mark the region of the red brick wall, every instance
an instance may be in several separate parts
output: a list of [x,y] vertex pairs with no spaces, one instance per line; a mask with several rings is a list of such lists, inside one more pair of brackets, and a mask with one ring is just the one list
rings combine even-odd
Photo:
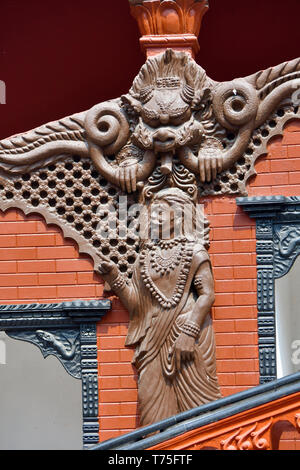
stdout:
[[124,346],[127,332],[128,320],[128,314],[118,299],[114,299],[113,308],[106,317],[102,323],[98,325],[99,367],[99,408],[100,440],[105,440],[130,431],[138,427],[137,392],[137,381],[136,372],[131,363],[133,355],[133,350]]
[[211,224],[211,247],[209,251],[214,271],[216,299],[212,312],[216,337],[217,351],[217,370],[222,392],[224,396],[243,390],[259,383],[258,364],[256,305],[255,230],[255,223],[236,206],[235,198],[223,198],[205,201],[206,212]]
[[[235,199],[231,197],[218,198],[208,198],[204,201],[206,213],[211,222],[211,246],[210,251],[215,277],[216,301],[213,310],[213,315],[217,346],[217,369],[223,395],[228,395],[259,384],[257,335],[255,230],[255,223],[236,206]],[[85,299],[100,298],[103,293],[103,284],[99,276],[93,273],[92,263],[88,256],[79,255],[75,242],[63,238],[59,229],[53,225],[47,227],[39,215],[25,216],[19,211],[11,210],[0,214],[0,303],[52,302],[80,298]],[[138,426],[137,393],[137,378],[131,363],[133,351],[124,347],[128,321],[128,315],[117,298],[113,300],[113,309],[98,327],[99,371],[99,401],[100,439],[104,440],[134,429]],[[300,121],[287,125],[284,137],[274,138],[269,145],[269,153],[256,163],[257,174],[249,183],[249,195],[300,195]]]
[[4,213],[0,211],[0,300],[2,304],[10,303],[51,302],[69,300],[77,298],[88,299],[97,298],[103,294],[103,280],[93,272],[93,265],[91,259],[87,256],[79,255],[76,243],[69,239],[64,239],[59,228],[53,225],[47,226],[42,218],[38,215],[25,216],[21,211],[10,209]]

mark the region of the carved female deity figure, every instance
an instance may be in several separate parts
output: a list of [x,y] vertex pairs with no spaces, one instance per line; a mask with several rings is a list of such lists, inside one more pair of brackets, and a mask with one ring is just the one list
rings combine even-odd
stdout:
[[[141,241],[140,254],[135,264],[132,279],[126,282],[116,265],[104,257],[99,270],[129,311],[130,319],[126,345],[135,347],[134,363],[139,375],[138,390],[141,425],[147,425],[183,411],[220,398],[220,393],[216,374],[215,345],[210,310],[214,300],[214,291],[212,271],[209,257],[205,245],[205,240],[197,239],[196,222],[197,213],[195,205],[186,193],[176,187],[159,191],[154,197],[149,207],[152,237]],[[182,217],[178,217],[178,208],[184,215],[184,225]],[[179,228],[182,234],[178,237]]]

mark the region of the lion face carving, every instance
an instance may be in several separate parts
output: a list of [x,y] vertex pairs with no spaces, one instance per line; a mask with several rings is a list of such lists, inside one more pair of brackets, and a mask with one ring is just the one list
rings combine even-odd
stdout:
[[132,135],[132,142],[139,147],[146,150],[152,150],[156,153],[175,152],[176,149],[192,142],[196,144],[201,138],[201,125],[193,118],[193,110],[198,102],[195,90],[196,81],[205,81],[205,73],[199,66],[195,67],[186,54],[177,54],[168,49],[162,56],[153,59],[145,64],[136,78],[128,95],[122,97],[123,102],[131,106],[139,118],[138,123]]

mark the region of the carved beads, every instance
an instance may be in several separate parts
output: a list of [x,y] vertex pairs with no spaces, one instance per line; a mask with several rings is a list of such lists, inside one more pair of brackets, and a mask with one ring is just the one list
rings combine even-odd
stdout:
[[185,324],[181,327],[181,331],[186,334],[195,338],[196,338],[199,336],[200,332],[200,327],[194,322],[189,320],[184,323]]
[[[179,246],[181,250],[180,272],[178,276],[172,296],[168,297],[160,291],[150,275],[150,267],[152,256],[152,252],[156,251],[156,246],[152,243],[147,244],[145,248],[140,255],[141,275],[144,284],[151,294],[159,303],[163,308],[168,309],[176,307],[180,301],[183,295],[190,269],[193,252],[194,242],[190,242],[185,239],[180,239],[180,242]],[[167,269],[161,271],[161,276],[169,273]],[[171,240],[170,243],[177,243],[176,240]],[[165,241],[161,243],[169,243],[169,241]],[[171,267],[175,270],[175,265]]]
[[150,261],[152,268],[163,275],[168,274],[173,270],[179,265],[181,261],[182,255],[181,247],[178,240],[172,240],[168,241],[161,241],[158,246],[162,249],[167,249],[171,251],[168,257],[164,257],[159,249],[151,250]]
[[123,276],[119,274],[115,280],[111,283],[111,288],[114,290],[118,290],[124,288],[126,284],[126,282]]
[[199,276],[195,278],[194,281],[194,285],[196,289],[202,289],[203,286],[201,276],[200,278]]

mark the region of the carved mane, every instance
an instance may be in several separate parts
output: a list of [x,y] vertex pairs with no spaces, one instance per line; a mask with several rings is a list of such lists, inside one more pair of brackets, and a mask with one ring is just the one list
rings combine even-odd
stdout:
[[211,87],[214,82],[208,78],[204,69],[197,64],[193,59],[183,52],[177,52],[168,48],[164,53],[149,58],[142,67],[139,73],[134,80],[131,88],[129,92],[131,96],[143,102],[145,96],[151,97],[151,91],[157,87],[157,80],[172,77],[179,79],[183,87],[187,86],[194,90],[195,93],[193,98],[192,107],[196,106],[199,102],[205,88]]

